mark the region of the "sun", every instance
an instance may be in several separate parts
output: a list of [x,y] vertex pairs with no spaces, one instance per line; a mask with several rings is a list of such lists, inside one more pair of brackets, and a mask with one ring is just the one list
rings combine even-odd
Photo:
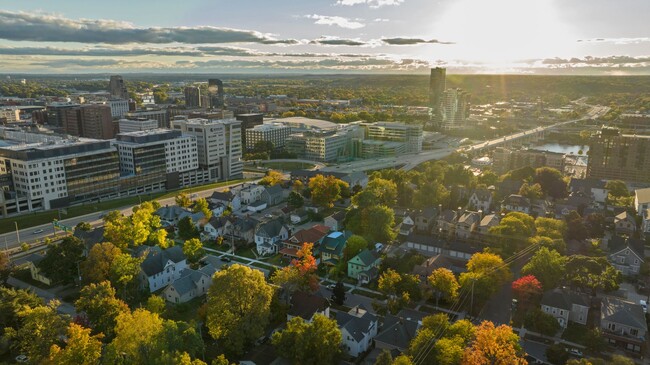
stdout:
[[457,42],[446,50],[447,57],[499,64],[532,58],[558,57],[568,54],[576,45],[575,38],[572,34],[571,27],[562,23],[555,0],[454,0],[431,25],[431,34],[438,38]]

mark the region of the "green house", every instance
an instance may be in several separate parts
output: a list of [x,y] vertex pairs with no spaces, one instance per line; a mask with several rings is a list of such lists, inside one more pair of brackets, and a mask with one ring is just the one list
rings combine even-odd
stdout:
[[347,239],[351,236],[351,232],[332,232],[323,238],[320,245],[321,263],[328,265],[335,266],[338,264],[339,260],[343,258],[343,251],[347,243]]
[[380,254],[375,251],[365,249],[348,261],[348,276],[358,280],[362,284],[367,283],[376,278],[378,273],[378,268],[381,262]]

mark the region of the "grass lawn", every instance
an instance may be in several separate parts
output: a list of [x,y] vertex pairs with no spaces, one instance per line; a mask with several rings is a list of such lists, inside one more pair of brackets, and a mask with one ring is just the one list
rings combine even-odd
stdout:
[[274,267],[268,265],[262,264],[256,262],[252,262],[254,263],[251,263],[251,266],[257,267],[262,269],[269,270],[269,271],[274,269]]
[[[95,203],[89,203],[82,205],[67,207],[67,214],[62,214],[60,219],[66,219],[106,210],[113,210],[124,207],[138,204],[141,200],[162,199],[174,197],[181,191],[171,191],[173,192],[147,194],[145,195],[128,197]],[[49,223],[59,218],[58,210],[48,210],[50,211],[39,212],[7,218],[0,219],[0,233],[7,233],[15,230],[14,221],[18,224],[19,229],[27,228]],[[183,192],[192,193],[240,183],[248,180],[243,179],[241,180],[233,180],[226,182],[221,182],[207,185],[203,185],[181,190]]]
[[304,169],[311,169],[315,167],[315,165],[306,163],[296,162],[270,162],[266,163],[261,161],[260,165],[268,168],[277,170],[290,171]]
[[285,259],[281,256],[283,255],[278,254],[263,261],[273,265],[284,266],[285,266],[289,263],[289,259]]
[[248,258],[255,259],[257,259],[256,258],[251,248],[243,248],[245,249],[240,249],[236,251],[236,255]]
[[177,321],[184,321],[189,323],[194,320],[198,320],[197,312],[205,300],[205,296],[200,296],[202,297],[195,298],[186,303],[174,304],[166,302],[166,309],[163,315],[164,318]]
[[583,345],[586,345],[586,339],[588,331],[587,327],[573,322],[569,322],[567,327],[562,334],[562,339]]
[[360,289],[355,289],[351,292],[354,294],[362,295],[367,297],[379,300],[384,300],[385,298],[385,296],[380,294],[376,294],[372,292],[370,292]]

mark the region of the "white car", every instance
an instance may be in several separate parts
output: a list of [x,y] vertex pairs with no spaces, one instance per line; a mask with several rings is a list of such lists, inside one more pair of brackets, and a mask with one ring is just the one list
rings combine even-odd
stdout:
[[645,314],[646,313],[648,312],[648,308],[646,300],[640,300],[639,303],[643,308]]
[[32,234],[39,234],[44,232],[44,230],[42,229],[38,229],[34,231],[33,230]]
[[26,355],[22,354],[17,356],[16,355],[15,361],[19,363],[27,363],[28,361],[28,357]]
[[569,352],[570,354],[578,357],[582,357],[583,355],[583,354],[580,350],[573,348],[569,350]]

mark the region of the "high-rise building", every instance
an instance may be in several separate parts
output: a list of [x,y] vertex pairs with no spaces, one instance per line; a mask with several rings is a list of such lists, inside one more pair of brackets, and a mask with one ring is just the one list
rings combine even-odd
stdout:
[[208,94],[210,98],[210,103],[209,107],[215,109],[219,109],[224,108],[225,104],[225,95],[224,91],[223,82],[219,79],[208,79]]
[[351,148],[351,134],[346,131],[338,131],[333,130],[329,131],[311,131],[300,133],[296,133],[291,135],[287,142],[287,150],[298,155],[298,156],[309,160],[327,162],[334,162],[342,158],[348,158],[350,154],[349,151]]
[[435,124],[441,123],[442,115],[441,105],[443,100],[443,94],[446,89],[446,68],[432,68],[430,73],[429,92],[429,106],[431,110],[431,121]]
[[184,91],[185,99],[185,105],[190,108],[196,108],[201,106],[201,97],[200,88],[192,86],[187,86],[189,87],[185,87]]
[[158,129],[158,121],[151,119],[144,118],[134,119],[135,120],[127,119],[121,119],[118,121],[119,127],[119,133],[126,133],[140,131],[145,131],[154,129]]
[[114,76],[110,76],[109,87],[109,91],[112,98],[128,100],[129,98],[129,94],[123,79],[122,76],[116,75],[112,75]]
[[457,88],[458,89],[449,89],[444,92],[441,107],[442,118],[439,124],[441,130],[453,130],[463,128],[469,115],[469,93]]
[[629,135],[621,134],[619,129],[613,128],[603,127],[599,133],[591,137],[589,145],[589,155],[587,171],[587,176],[593,178],[605,180],[622,180],[628,182],[633,182],[646,183],[650,182],[650,136],[644,135]]
[[174,130],[179,130],[186,134],[195,136],[197,140],[198,156],[200,169],[209,170],[209,177],[211,181],[237,179],[243,176],[242,146],[241,139],[241,122],[235,119],[208,120],[210,119],[195,118],[197,119],[176,119],[172,121],[172,126]]
[[238,114],[234,117],[238,120],[242,122],[242,143],[244,146],[248,146],[246,140],[246,130],[254,127],[258,125],[263,125],[263,113],[247,113],[245,114]]
[[107,103],[110,108],[111,112],[111,116],[114,118],[121,118],[129,112],[129,101],[124,99],[110,99]]
[[170,128],[170,119],[169,112],[164,109],[147,109],[126,113],[126,119],[138,119],[143,118],[156,120],[158,123],[158,128]]
[[63,127],[66,133],[74,136],[98,139],[110,139],[115,137],[115,128],[111,114],[110,106],[98,104],[91,104],[63,110]]
[[195,136],[183,135],[179,130],[157,129],[132,132],[118,134],[114,143],[117,147],[120,158],[120,169],[123,175],[134,175],[153,171],[165,173],[180,172],[195,170],[199,167],[198,162],[197,142]]
[[274,148],[279,149],[285,147],[287,139],[288,139],[291,133],[291,128],[280,123],[268,124],[258,125],[249,129],[245,129],[246,139],[245,145],[247,150],[252,150],[258,142],[264,141],[271,142]]
[[54,103],[47,106],[46,109],[46,120],[48,125],[55,127],[63,127],[63,115],[65,110],[81,106],[79,104],[59,103]]
[[404,143],[404,147],[403,149],[405,153],[416,153],[421,152],[423,140],[423,130],[421,125],[390,122],[377,122],[375,123],[361,123],[365,130],[365,136],[367,139],[387,141],[400,142]]

